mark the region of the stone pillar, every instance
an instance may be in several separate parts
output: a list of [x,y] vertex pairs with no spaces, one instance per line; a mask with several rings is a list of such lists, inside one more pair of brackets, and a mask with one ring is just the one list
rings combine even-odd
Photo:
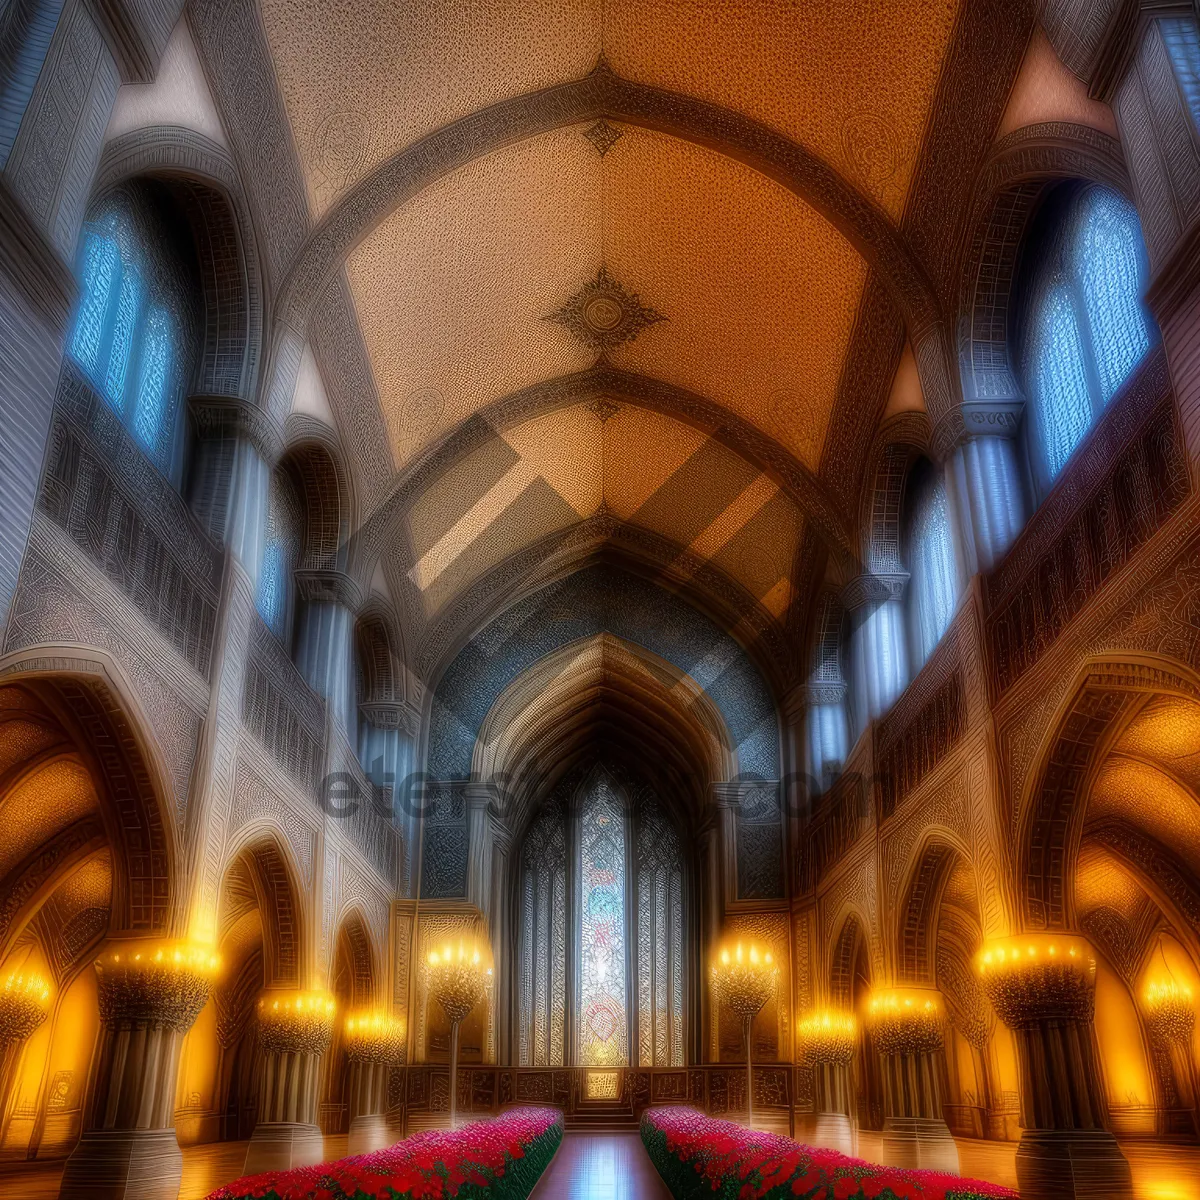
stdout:
[[382,810],[389,810],[392,823],[401,833],[403,841],[400,877],[396,882],[398,895],[409,898],[415,877],[414,849],[417,839],[417,827],[423,796],[410,779],[419,714],[400,701],[365,701],[359,705],[358,752],[359,760],[375,792],[374,799]]
[[1023,528],[1026,518],[1026,500],[1021,461],[1021,450],[1017,442],[1024,402],[1019,395],[1001,399],[966,401],[962,408],[960,433],[946,459],[947,491],[956,510],[967,576],[988,572],[998,563]]
[[897,571],[884,574],[863,574],[852,581],[843,592],[843,603],[851,618],[851,694],[854,704],[851,741],[871,722],[887,711],[907,685],[909,668],[906,622],[903,601],[908,574]]
[[494,790],[490,784],[474,782],[466,784],[463,789],[467,816],[468,836],[467,899],[482,912],[490,930],[493,911],[493,833]]
[[386,1112],[389,1075],[392,1063],[401,1057],[404,1048],[405,1024],[381,1013],[347,1018],[344,1034],[349,1067],[347,1092],[351,1119],[349,1129],[348,1154],[361,1154],[382,1148],[394,1141],[387,1127]]
[[1018,1054],[1022,1134],[1015,1159],[1022,1200],[1127,1200],[1132,1196],[1131,1171],[1115,1139],[1107,1129],[1107,1105],[1095,1058],[1093,1029],[1095,960],[1088,942],[1074,935],[1040,933],[1009,938],[987,944],[979,959],[984,989],[1002,1021],[1014,1032]]
[[717,811],[719,838],[715,839],[718,894],[718,906],[722,914],[737,898],[737,826],[741,787],[737,784],[713,784],[713,792]]
[[816,1146],[837,1150],[848,1155],[855,1154],[855,1128],[851,1117],[854,1101],[850,1070],[858,1040],[856,1020],[851,1012],[828,1011],[809,1014],[798,1022],[798,1033],[803,1061],[813,1071],[815,1122],[813,1142]]
[[331,724],[342,730],[351,745],[356,745],[358,732],[354,691],[353,646],[355,616],[362,599],[361,590],[347,574],[335,570],[298,570],[296,574],[299,601],[295,659],[297,666],[310,686],[327,700]]
[[299,993],[280,996],[267,993],[260,999],[257,1012],[259,1041],[262,1052],[262,1075],[259,1088],[258,1120],[248,1148],[242,1173],[251,1174],[319,1163],[323,1158],[323,1138],[317,1123],[318,1091],[321,1061],[331,1042],[335,1002],[323,993]]
[[173,1127],[176,1079],[182,1040],[205,1004],[216,960],[206,952],[175,943],[130,943],[109,950],[96,962],[101,1032],[84,1131],[66,1163],[59,1190],[62,1198],[86,1196],[102,1200],[175,1200],[181,1182],[182,1158]]
[[952,1174],[959,1174],[958,1148],[943,1118],[942,1081],[944,1077],[944,1010],[940,994],[932,989],[909,989],[881,992],[872,997],[869,1012],[874,1043],[879,1052],[884,1094],[885,1119],[882,1146],[882,1161],[891,1166],[937,1170]]
[[250,578],[252,589],[256,589],[266,531],[272,466],[282,450],[282,437],[268,416],[249,402],[234,397],[194,396],[188,401],[196,426],[198,441],[194,451],[188,497],[190,506],[207,531],[229,547]]

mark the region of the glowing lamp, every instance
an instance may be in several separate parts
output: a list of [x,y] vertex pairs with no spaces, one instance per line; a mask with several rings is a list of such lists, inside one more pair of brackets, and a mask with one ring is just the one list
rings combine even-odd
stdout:
[[798,1039],[803,1049],[804,1060],[809,1066],[827,1063],[845,1065],[851,1062],[857,1042],[857,1022],[852,1012],[837,1010],[823,1010],[809,1013],[798,1021],[797,1028]]
[[14,971],[0,980],[0,1046],[23,1040],[32,1034],[43,1022],[47,1014],[50,998],[50,989],[44,979],[34,972]]
[[186,940],[117,942],[107,947],[95,963],[98,981],[100,1015],[106,1023],[116,1020],[147,1020],[180,1030],[188,1030],[206,1002],[212,982],[220,970],[220,960],[210,947]]
[[1091,1019],[1097,962],[1089,943],[1079,936],[1060,933],[1038,933],[1013,936],[988,942],[977,955],[976,964],[984,989],[1001,1019],[1011,1028],[1018,1029],[1045,1019]]
[[375,1011],[366,1011],[347,1015],[343,1027],[343,1042],[348,1058],[368,1062],[391,1063],[402,1057],[404,1049],[406,1029],[405,1023],[386,1013]]
[[733,945],[725,944],[716,951],[711,970],[713,988],[719,1002],[742,1018],[747,1061],[747,1125],[752,1124],[753,1077],[752,1072],[751,1021],[773,996],[777,984],[778,968],[770,951],[751,942],[746,945],[739,941]]
[[1191,1043],[1195,1021],[1195,1010],[1192,989],[1172,979],[1162,979],[1149,982],[1144,997],[1150,1029],[1165,1041],[1187,1045]]
[[326,991],[308,991],[286,992],[267,991],[260,996],[256,1012],[259,1042],[267,1053],[300,1053],[321,1054],[328,1048],[332,1034],[337,1006],[336,999]]
[[900,1055],[928,1053],[941,1049],[944,1043],[945,1012],[941,994],[937,990],[924,988],[893,988],[873,991],[867,1003],[867,1022],[877,1047],[882,1053]]
[[492,968],[477,942],[460,940],[456,947],[450,943],[428,955],[428,974],[430,991],[441,1006],[451,1026],[450,1083],[450,1125],[455,1128],[457,1103],[457,1068],[459,1029],[461,1022],[484,996],[487,980],[492,974]]

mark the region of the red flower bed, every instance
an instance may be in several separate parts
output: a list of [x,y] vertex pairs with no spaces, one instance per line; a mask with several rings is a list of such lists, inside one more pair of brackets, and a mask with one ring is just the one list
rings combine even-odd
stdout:
[[409,1138],[385,1149],[320,1165],[243,1177],[212,1192],[207,1200],[525,1200],[561,1142],[563,1130],[561,1111],[545,1108],[510,1110],[497,1118],[476,1122],[454,1131],[429,1131]]
[[722,1200],[915,1200],[1019,1200],[1015,1191],[995,1185],[931,1171],[899,1169],[873,1164],[830,1150],[808,1147],[781,1136],[706,1117],[693,1109],[673,1108],[647,1110],[642,1119],[641,1136],[652,1161],[677,1200],[718,1197]]

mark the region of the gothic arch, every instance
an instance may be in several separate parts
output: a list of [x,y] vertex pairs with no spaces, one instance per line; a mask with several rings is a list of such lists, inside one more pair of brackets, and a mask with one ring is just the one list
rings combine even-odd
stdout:
[[361,689],[358,697],[360,704],[394,704],[404,700],[407,692],[405,662],[401,633],[389,608],[375,597],[368,600],[358,614],[355,630]]
[[853,1007],[854,993],[854,977],[858,962],[865,956],[869,971],[873,965],[869,947],[869,921],[865,914],[856,907],[846,905],[832,927],[839,931],[836,938],[830,943],[827,975],[830,1004],[847,1010]]
[[839,229],[886,281],[912,330],[928,331],[938,323],[939,307],[923,271],[887,216],[814,153],[747,116],[702,99],[625,80],[601,61],[587,77],[495,103],[434,131],[378,166],[328,212],[296,256],[281,290],[279,312],[285,326],[303,330],[311,305],[357,244],[387,215],[437,179],[479,157],[545,131],[603,117],[638,125],[713,149],[755,169],[796,194]]
[[[354,1008],[368,1008],[378,997],[381,975],[379,953],[369,924],[357,906],[351,906],[343,912],[338,923],[334,944],[334,960],[331,978],[336,993],[344,992]],[[340,978],[343,971],[347,974],[344,981]]]
[[[1028,126],[1011,133],[995,145],[979,178],[965,227],[967,231],[958,285],[959,360],[964,400],[1012,400],[1023,395],[1010,356],[1010,304],[1026,232],[1047,190],[1068,179],[1099,183],[1130,197],[1131,186],[1120,144],[1107,134],[1083,125],[1060,122]],[[949,430],[940,430],[939,445],[948,440]],[[953,431],[962,429],[961,413]]]
[[872,574],[903,572],[901,513],[910,469],[917,458],[930,453],[930,429],[928,417],[922,413],[902,413],[884,422],[876,433],[867,460],[866,478],[869,482],[863,493],[863,507],[859,528],[859,542],[863,567]]
[[911,983],[934,984],[936,979],[935,951],[939,913],[943,893],[955,866],[960,862],[970,862],[969,850],[956,834],[941,828],[934,828],[926,831],[910,859],[910,865],[904,876],[906,881],[900,892],[895,937],[897,975],[899,979]]
[[206,323],[197,394],[247,398],[255,396],[264,340],[264,287],[253,223],[237,167],[228,151],[200,133],[185,128],[160,126],[131,131],[106,144],[97,170],[94,197],[138,177],[153,177],[168,183],[190,225],[200,260]]
[[23,864],[21,891],[30,896],[41,888],[34,880],[52,869],[52,860],[60,855],[71,856],[98,837],[106,839],[113,852],[112,931],[117,932],[180,933],[186,920],[179,837],[166,768],[135,690],[119,664],[102,650],[73,646],[42,645],[0,657],[0,683],[17,685],[31,693],[53,717],[73,746],[73,752],[97,785],[100,800],[99,823],[94,830],[82,823],[59,832],[50,861],[41,857]]
[[1155,696],[1175,695],[1190,699],[1200,698],[1200,676],[1186,665],[1159,655],[1093,659],[1081,668],[1065,702],[1061,705],[1040,748],[1019,806],[1020,820],[1016,859],[1019,920],[1030,929],[1069,928],[1074,920],[1073,878],[1086,800],[1095,771],[1121,731],[1148,700]]
[[286,475],[300,502],[303,516],[297,569],[323,571],[333,570],[344,571],[347,565],[350,532],[354,521],[353,489],[338,440],[323,424],[312,419],[292,416],[285,427],[287,439],[278,469]]

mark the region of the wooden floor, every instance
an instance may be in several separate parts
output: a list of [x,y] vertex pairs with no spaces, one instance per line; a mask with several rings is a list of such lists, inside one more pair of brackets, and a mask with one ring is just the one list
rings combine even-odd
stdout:
[[[644,1152],[637,1134],[591,1134],[569,1133],[533,1194],[533,1200],[667,1200],[670,1196]],[[1200,1147],[1131,1142],[1122,1144],[1132,1170],[1135,1200],[1196,1200],[1200,1195]],[[231,1142],[184,1148],[183,1177],[178,1200],[202,1200],[212,1189],[240,1175],[247,1143]],[[1015,1187],[1015,1143],[958,1140],[963,1175]],[[0,1197],[27,1200],[54,1200],[58,1195],[62,1162],[35,1164],[0,1164]],[[878,1159],[877,1135],[862,1134],[858,1151],[863,1158]],[[345,1154],[345,1137],[326,1139],[326,1154],[331,1160]]]

